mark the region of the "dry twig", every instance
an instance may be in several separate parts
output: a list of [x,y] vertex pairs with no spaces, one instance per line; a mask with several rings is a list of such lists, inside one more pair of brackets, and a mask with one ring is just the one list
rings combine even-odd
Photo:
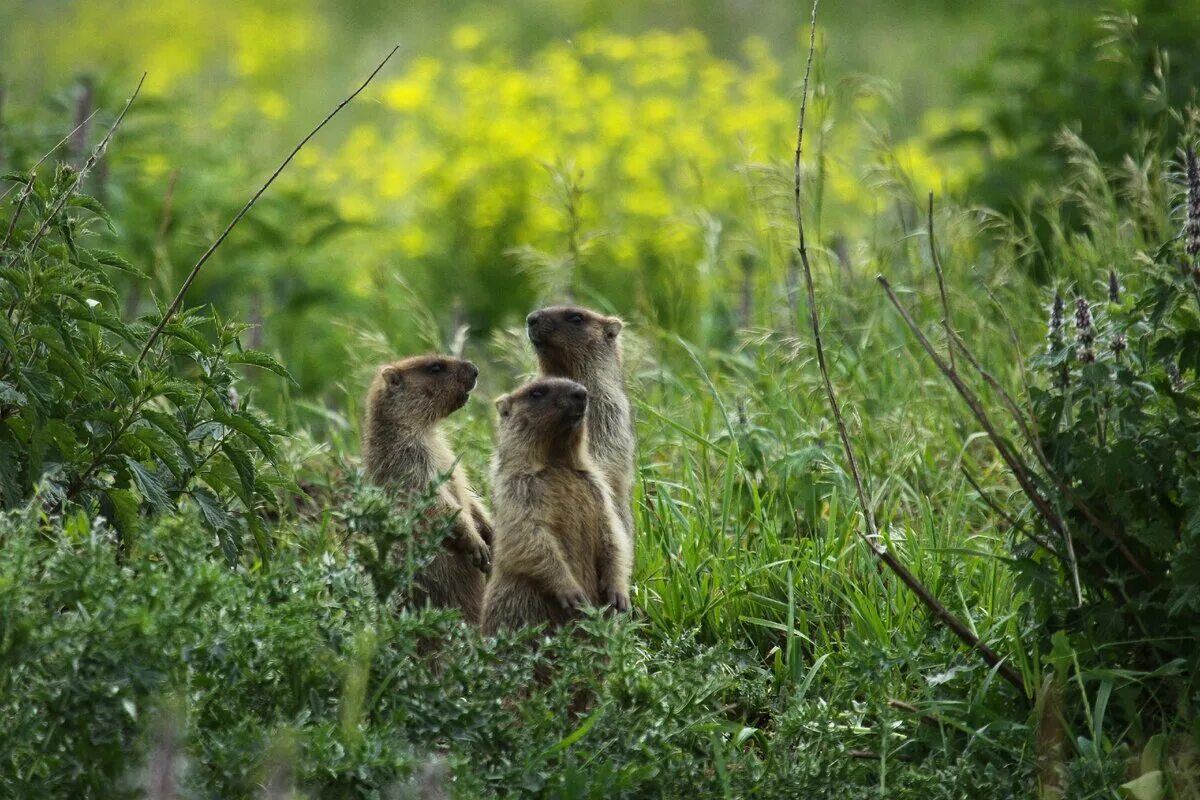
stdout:
[[315,127],[301,140],[266,181],[234,217],[224,230],[202,255],[193,267],[159,323],[150,334],[137,359],[139,365],[151,347],[178,310],[187,291],[203,266],[228,236],[233,229],[250,210],[301,149],[330,121],[366,87],[400,48],[397,44],[358,88],[341,102]]
[[815,45],[815,27],[819,0],[813,2],[808,56],[802,88],[802,96],[794,161],[794,196],[798,241],[797,250],[806,285],[810,322],[819,367],[825,391],[866,523],[867,534],[859,533],[875,554],[918,598],[929,610],[961,640],[973,649],[1009,683],[1024,694],[1024,681],[1016,670],[975,635],[966,624],[949,612],[882,542],[838,401],[829,376],[821,334],[812,271],[805,238],[801,197],[801,159],[808,90]]

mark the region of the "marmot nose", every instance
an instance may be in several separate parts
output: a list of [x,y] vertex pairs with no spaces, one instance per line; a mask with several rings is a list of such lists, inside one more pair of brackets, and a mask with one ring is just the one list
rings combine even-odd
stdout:
[[470,377],[473,380],[477,378],[479,374],[479,370],[477,366],[472,362],[467,361],[466,364],[467,372]]
[[538,310],[540,311],[535,311],[528,314],[526,320],[527,326],[533,326],[541,319],[542,315],[542,311]]
[[586,402],[588,396],[586,389],[579,387],[580,388],[572,389],[569,396],[577,402]]

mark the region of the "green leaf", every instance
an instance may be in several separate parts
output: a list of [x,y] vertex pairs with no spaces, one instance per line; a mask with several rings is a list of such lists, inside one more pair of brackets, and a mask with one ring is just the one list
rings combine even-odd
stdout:
[[214,415],[215,419],[247,437],[262,453],[269,461],[274,461],[276,451],[272,439],[277,434],[253,413],[246,411],[238,411],[231,414],[215,411]]
[[162,462],[178,481],[182,476],[184,457],[174,440],[156,427],[143,426],[136,429],[131,435],[142,443],[156,457]]
[[264,369],[274,373],[294,384],[294,380],[284,366],[273,357],[263,352],[252,350],[231,352],[227,357],[228,363],[239,364],[246,364]]
[[196,488],[189,493],[197,506],[205,523],[214,530],[228,530],[236,527],[234,519],[223,506],[218,498],[205,488]]
[[255,494],[255,469],[253,461],[246,451],[233,442],[227,441],[220,447],[236,471],[241,484],[239,496],[248,509],[253,508],[253,498]]
[[1159,770],[1155,770],[1123,784],[1119,787],[1123,796],[1132,800],[1161,800],[1165,795],[1163,773]]
[[168,512],[174,507],[170,498],[157,474],[146,467],[135,459],[125,456],[124,460],[129,469],[138,488],[143,497],[151,507],[160,512]]
[[136,530],[140,517],[140,504],[137,496],[131,489],[108,489],[104,494],[110,504],[113,517],[111,521],[118,529],[124,533],[132,532]]
[[146,277],[145,273],[132,266],[129,262],[114,252],[102,250],[91,250],[88,254],[96,265],[107,267],[118,271],[142,278]]
[[116,230],[113,225],[110,215],[101,203],[96,198],[86,195],[78,194],[71,197],[68,204],[73,207],[83,208],[91,212],[104,222],[109,232],[115,234]]

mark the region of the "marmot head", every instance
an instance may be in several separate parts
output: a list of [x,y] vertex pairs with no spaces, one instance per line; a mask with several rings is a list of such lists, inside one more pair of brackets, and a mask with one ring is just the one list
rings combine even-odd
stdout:
[[475,364],[449,356],[435,355],[423,355],[404,359],[379,367],[368,395],[367,412],[376,421],[386,420],[392,425],[414,429],[427,428],[465,405],[476,382],[479,371]]
[[502,459],[539,464],[555,460],[578,461],[586,450],[586,428],[584,424],[588,403],[588,391],[580,384],[566,378],[543,378],[525,385],[495,401],[499,417],[500,455]]
[[528,336],[536,351],[543,373],[579,379],[590,372],[620,363],[620,348],[619,335],[623,326],[620,319],[575,306],[553,306],[531,312],[526,319]]

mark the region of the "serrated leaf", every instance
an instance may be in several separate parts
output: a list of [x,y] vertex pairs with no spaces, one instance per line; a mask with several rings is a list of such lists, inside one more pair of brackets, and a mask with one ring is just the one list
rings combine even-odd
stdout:
[[267,370],[276,374],[294,384],[294,380],[286,368],[277,360],[264,352],[252,350],[231,352],[227,357],[228,363],[239,364],[245,364]]
[[156,427],[177,444],[182,452],[190,456],[190,446],[187,434],[178,420],[174,415],[152,409],[145,409],[142,413],[145,419]]
[[275,433],[258,417],[247,411],[238,411],[231,414],[221,413],[215,413],[216,419],[223,424],[246,436],[260,451],[269,460],[274,461],[276,451],[272,440]]
[[196,488],[189,493],[195,502],[206,524],[214,530],[222,530],[234,527],[234,519],[223,506],[218,498],[209,490],[202,488]]
[[125,456],[124,460],[127,465],[140,493],[151,507],[160,512],[168,512],[174,507],[170,498],[157,474],[146,467],[135,459]]
[[104,496],[110,505],[113,516],[111,521],[121,532],[128,533],[136,530],[139,519],[140,504],[136,495],[132,490],[112,488],[105,491]]
[[241,482],[241,490],[238,494],[248,509],[252,507],[256,487],[254,463],[249,454],[235,443],[227,441],[222,444],[221,449],[235,469]]
[[143,426],[136,429],[131,435],[141,443],[157,458],[166,466],[177,481],[182,477],[184,458],[174,440],[156,427]]
[[21,392],[12,384],[6,381],[0,381],[0,404],[19,406],[25,404],[26,400],[25,395]]
[[91,250],[88,254],[95,263],[100,266],[106,267],[138,277],[146,277],[145,273],[133,266],[121,256],[113,252],[104,250]]
[[83,208],[91,212],[97,217],[102,220],[110,232],[115,234],[116,230],[113,225],[110,215],[101,203],[95,198],[88,195],[78,194],[71,197],[69,201],[69,205],[74,207]]

